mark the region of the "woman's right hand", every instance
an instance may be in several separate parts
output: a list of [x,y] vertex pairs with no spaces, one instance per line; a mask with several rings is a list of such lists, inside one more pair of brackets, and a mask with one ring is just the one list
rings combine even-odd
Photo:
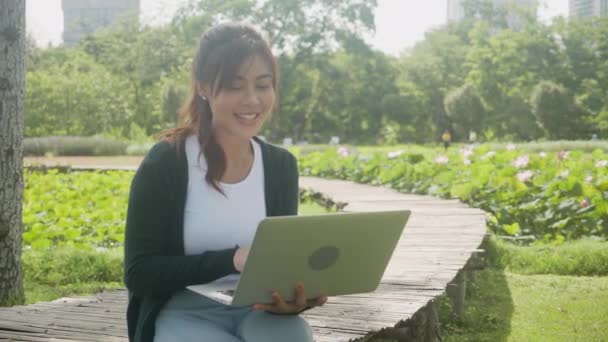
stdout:
[[234,266],[235,268],[238,272],[242,272],[246,262],[250,249],[249,247],[239,247],[235,253],[233,259]]

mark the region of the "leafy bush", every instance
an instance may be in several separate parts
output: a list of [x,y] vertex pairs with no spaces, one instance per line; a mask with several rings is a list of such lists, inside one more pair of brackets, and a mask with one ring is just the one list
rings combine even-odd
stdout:
[[24,170],[25,181],[23,213],[23,242],[24,246],[42,250],[59,246],[71,246],[85,250],[99,247],[110,248],[122,245],[129,187],[134,173],[126,171],[98,172],[77,172],[59,173],[55,170],[51,170],[46,173]]
[[[29,68],[26,76],[25,103],[25,135],[31,137],[58,135],[82,135],[107,134],[123,127],[133,120],[131,108],[135,91],[125,75],[115,74],[108,68],[97,63],[96,59],[77,49],[59,48],[41,52],[42,58],[39,65]],[[125,136],[121,131],[119,136]]]
[[[554,141],[544,141],[521,143],[516,144],[517,149],[528,152],[554,152],[576,150],[584,152],[593,152],[594,150],[601,149],[608,152],[608,140],[556,140]],[[484,145],[491,150],[504,149],[508,144],[503,143],[489,143]]]
[[302,175],[346,179],[358,182],[387,186],[403,192],[458,198],[465,202],[488,211],[488,225],[495,233],[513,235],[532,235],[543,241],[560,241],[588,236],[598,236],[604,238],[608,237],[608,154],[598,149],[589,154],[578,151],[529,153],[512,146],[495,151],[483,145],[466,147],[460,150],[452,149],[446,154],[439,150],[426,149],[423,160],[415,163],[411,153],[403,151],[357,153],[341,147],[300,156],[299,168]]
[[129,143],[97,137],[90,137],[50,136],[52,137],[28,138],[24,138],[24,155],[28,156],[42,156],[50,154],[57,156],[97,156],[120,155],[124,155],[127,147]]
[[468,83],[449,92],[444,101],[444,105],[448,116],[461,135],[467,137],[470,131],[480,132],[482,127],[482,123],[486,114],[480,97],[472,84]]
[[[129,171],[90,172],[72,171],[61,173],[52,167],[45,172],[26,169],[24,173],[25,184],[23,210],[23,243],[25,250],[45,251],[51,249],[71,249],[83,251],[81,255],[69,258],[89,258],[88,252],[119,248],[123,246],[124,230],[129,189],[134,173]],[[340,203],[329,202],[324,198],[319,198],[303,190],[300,194],[302,202],[321,202],[330,210],[338,210]],[[309,212],[323,212],[322,207],[308,205],[305,209]],[[98,281],[116,281],[111,279],[106,280],[100,279]],[[67,263],[72,261],[61,261]]]
[[155,143],[133,143],[128,146],[125,151],[127,155],[138,156],[144,156],[149,150],[153,145]]
[[581,122],[582,110],[578,108],[572,96],[563,85],[547,81],[542,81],[536,85],[531,95],[532,111],[545,130],[548,132],[550,138],[555,139],[562,139],[573,138],[580,136],[580,132],[584,132]]

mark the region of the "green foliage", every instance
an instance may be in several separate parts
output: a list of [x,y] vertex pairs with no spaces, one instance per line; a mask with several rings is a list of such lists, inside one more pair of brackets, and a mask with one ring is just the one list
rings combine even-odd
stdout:
[[[580,151],[590,153],[596,150],[601,150],[608,151],[608,141],[604,140],[579,140],[575,141],[563,140],[559,140],[555,141],[546,141],[517,143],[517,149],[527,152],[553,152],[577,150]],[[492,150],[504,149],[505,145],[504,143],[487,143],[483,145]]]
[[24,155],[43,156],[47,155],[60,156],[108,156],[121,155],[125,154],[128,143],[99,137],[81,137],[59,136],[56,137],[25,138],[23,143]]
[[455,89],[446,96],[445,101],[445,107],[447,115],[460,131],[462,136],[468,136],[469,132],[478,132],[481,130],[485,112],[483,105],[479,96],[471,84],[466,84],[461,87]]
[[107,248],[121,246],[123,242],[128,193],[133,172],[79,172],[59,173],[55,170],[50,170],[46,173],[26,170],[24,174],[25,185],[24,190],[23,217],[23,245],[38,250],[65,246],[88,250],[100,247]]
[[544,152],[533,154],[518,149],[514,146],[495,151],[481,144],[478,148],[466,147],[460,150],[452,149],[445,155],[437,149],[428,149],[422,154],[423,158],[413,158],[411,153],[405,151],[379,152],[357,152],[344,147],[328,149],[299,156],[299,166],[302,175],[346,179],[358,182],[387,186],[403,192],[458,198],[489,213],[488,218],[488,227],[497,233],[511,235],[533,235],[539,240],[556,242],[588,236],[597,236],[605,239],[608,235],[608,155],[602,150],[585,153],[578,151]]
[[[58,248],[67,252],[56,261],[67,264],[72,263],[86,265],[90,259],[95,259],[95,250],[113,249],[123,245],[125,221],[129,188],[134,173],[129,171],[93,172],[82,172],[74,171],[62,173],[52,169],[45,172],[27,170],[23,171],[25,182],[23,212],[23,244],[26,250],[41,251],[41,254],[32,253],[30,259],[33,264],[44,259],[44,252]],[[314,202],[316,198],[308,197],[301,193],[302,201],[307,203],[301,208],[308,213],[319,213],[327,210]],[[104,277],[94,280],[103,281],[117,281],[110,277]],[[40,274],[46,277],[54,277],[45,271]],[[326,207],[330,210],[337,210],[333,204]],[[36,278],[36,282],[43,283],[47,280]],[[102,269],[107,262],[100,259]],[[108,258],[112,259],[116,255],[110,253]],[[67,265],[63,270],[72,270]],[[80,254],[70,252],[77,249]],[[99,266],[92,265],[87,268],[94,268]],[[63,278],[60,273],[56,278]]]
[[[51,135],[97,135],[142,140],[139,133],[149,136],[174,125],[176,112],[188,94],[191,61],[200,33],[219,21],[246,19],[262,27],[268,34],[281,66],[277,111],[263,133],[270,141],[279,142],[285,137],[316,143],[327,143],[332,136],[339,136],[342,142],[371,144],[438,141],[442,130],[455,123],[454,142],[469,139],[467,130],[475,130],[481,140],[532,140],[557,137],[587,139],[594,133],[604,138],[608,133],[608,46],[605,42],[608,35],[608,18],[556,20],[544,24],[524,15],[519,29],[508,29],[505,9],[484,0],[470,0],[464,3],[466,16],[462,21],[428,31],[423,40],[396,58],[373,50],[362,38],[373,32],[376,0],[350,0],[335,2],[324,0],[195,0],[189,2],[168,25],[151,27],[134,21],[122,23],[89,37],[74,48],[52,48],[40,50],[28,45],[25,133],[28,137]],[[551,90],[538,84],[546,81],[561,86],[550,92],[540,91],[533,97],[534,88]],[[460,89],[460,96],[447,97],[454,89]],[[132,123],[142,130],[131,130]],[[482,112],[485,120],[476,120]]]
[[217,23],[223,19],[242,20],[247,20],[260,26],[267,32],[274,49],[281,55],[292,53],[299,59],[308,57],[319,51],[327,51],[338,45],[347,45],[355,40],[360,40],[361,34],[373,32],[375,26],[373,13],[378,0],[345,0],[338,2],[333,2],[325,0],[270,0],[266,1],[244,0],[196,0],[191,2],[179,12],[174,21],[177,26],[188,28],[187,32],[197,38],[200,34],[201,26],[192,31],[192,23]]
[[102,133],[108,133],[130,121],[128,104],[131,100],[131,93],[127,88],[127,82],[122,78],[113,74],[80,51],[68,49],[48,52],[48,57],[39,57],[45,59],[38,67],[26,73],[25,128],[25,137],[34,137],[54,135],[80,135],[89,136]]
[[547,131],[551,139],[566,139],[575,137],[579,131],[576,126],[580,124],[581,113],[575,106],[573,100],[564,87],[560,85],[544,81],[535,86],[531,96],[532,110],[538,120]]

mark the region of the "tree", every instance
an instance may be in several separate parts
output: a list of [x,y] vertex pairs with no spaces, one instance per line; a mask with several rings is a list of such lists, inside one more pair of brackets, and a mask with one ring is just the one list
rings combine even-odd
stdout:
[[133,110],[129,107],[132,102],[132,93],[130,85],[125,79],[112,74],[103,66],[97,63],[89,56],[83,52],[72,48],[69,53],[65,53],[61,59],[51,64],[43,63],[34,71],[27,71],[26,76],[27,85],[25,107],[25,137],[56,135],[78,135],[91,136],[97,134],[103,134],[119,137],[126,136],[129,125],[133,120],[132,116]]
[[123,21],[84,40],[78,47],[92,57],[95,62],[99,63],[114,74],[128,81],[131,102],[130,107],[132,111],[129,120],[145,130],[148,135],[165,128],[164,116],[159,105],[160,91],[159,81],[167,75],[171,75],[185,64],[189,64],[195,48],[194,44],[186,44],[178,39],[177,34],[171,26],[155,27],[146,26],[136,21]]
[[25,68],[25,46],[26,42],[25,27],[25,0],[2,1],[0,9],[0,305],[22,304],[24,300],[23,280],[20,262],[21,256],[22,210],[23,176],[22,165],[23,107]]
[[581,110],[576,105],[572,97],[562,85],[547,81],[541,81],[534,89],[531,96],[532,111],[540,123],[552,139],[571,139],[576,137],[580,133],[581,119]]
[[[488,113],[488,118],[485,127],[495,132],[498,137],[519,136],[524,136],[529,134],[519,131],[522,119],[531,118],[514,112],[509,108],[520,107],[519,99],[529,99],[532,90],[536,84],[542,80],[556,81],[557,77],[563,72],[563,63],[561,63],[559,51],[560,47],[550,28],[540,25],[527,25],[524,31],[518,32],[510,30],[504,30],[492,35],[490,26],[484,22],[479,22],[470,33],[472,45],[465,63],[471,68],[466,81],[472,83],[479,92]],[[536,122],[530,121],[526,123],[533,127]]]
[[430,31],[425,34],[425,40],[416,44],[412,50],[402,56],[400,63],[401,75],[400,85],[414,85],[417,90],[413,92],[409,89],[400,89],[405,93],[421,93],[423,98],[425,111],[421,112],[419,116],[414,118],[417,134],[422,134],[426,141],[431,141],[438,137],[445,128],[449,126],[449,120],[445,112],[444,101],[445,96],[449,89],[456,88],[462,84],[468,71],[465,60],[469,48],[464,43],[460,37],[442,28]]
[[451,121],[460,132],[461,136],[468,137],[470,132],[481,133],[482,123],[485,116],[485,110],[479,96],[473,86],[467,83],[461,87],[455,89],[446,95],[445,104],[446,112]]

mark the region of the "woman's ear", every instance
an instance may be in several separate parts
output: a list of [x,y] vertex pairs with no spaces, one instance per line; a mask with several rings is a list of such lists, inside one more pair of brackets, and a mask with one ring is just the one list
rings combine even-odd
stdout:
[[210,92],[209,87],[207,86],[202,85],[199,83],[197,83],[197,93],[203,100],[207,100],[209,98]]

